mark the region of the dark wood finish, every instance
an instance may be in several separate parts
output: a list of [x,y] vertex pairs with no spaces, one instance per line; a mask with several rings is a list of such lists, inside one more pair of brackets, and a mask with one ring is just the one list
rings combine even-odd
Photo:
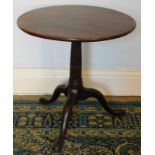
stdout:
[[43,97],[42,97],[39,99],[41,103],[43,103],[50,104],[48,103],[53,102],[57,100],[61,93],[62,93],[66,96],[67,96],[68,88],[66,85],[61,85],[57,86],[57,87],[54,91],[53,95],[52,96],[49,100]]
[[82,64],[82,56],[81,51],[82,53],[81,46],[81,42],[72,42],[71,55],[70,70],[70,74],[68,86],[62,85],[58,86],[55,90],[51,99],[42,98],[41,97],[40,102],[44,104],[48,104],[55,101],[59,97],[60,93],[64,93],[67,97],[67,100],[64,106],[62,121],[60,132],[60,135],[57,142],[52,149],[56,152],[60,151],[62,149],[64,142],[65,135],[67,123],[69,118],[69,116],[72,110],[73,105],[79,101],[80,100],[84,100],[90,97],[93,97],[97,99],[101,104],[106,111],[115,116],[124,115],[125,113],[125,111],[121,110],[114,110],[110,108],[105,98],[98,90],[91,88],[85,88],[83,85],[81,76],[82,68],[81,70]]
[[59,85],[55,90],[52,97],[49,100],[45,98],[41,98],[40,102],[44,104],[48,104],[57,100],[61,93],[65,94],[67,98],[63,109],[63,113],[62,120],[59,137],[56,144],[50,148],[56,152],[61,150],[64,144],[66,129],[70,114],[75,103],[76,103],[80,100],[84,100],[90,97],[96,98],[101,104],[106,111],[115,116],[125,115],[125,111],[121,110],[114,110],[110,108],[105,98],[102,93],[95,89],[91,88],[84,88],[81,75],[82,71],[82,42],[97,41],[112,39],[120,37],[126,35],[132,31],[135,27],[135,21],[129,16],[114,10],[104,8],[88,6],[53,6],[34,10],[24,14],[18,18],[18,26],[24,31],[29,34],[39,37],[50,39],[68,41],[72,41],[71,50],[70,71],[70,75],[69,79],[68,86],[63,85]]
[[66,102],[63,109],[63,113],[61,125],[59,137],[56,143],[52,149],[56,152],[61,151],[62,148],[64,144],[65,134],[67,125],[69,118],[70,115],[73,107],[75,103],[77,98],[78,90],[70,89],[68,93]]
[[86,42],[99,41],[117,38],[128,34],[134,29],[136,25],[134,20],[129,16],[123,13],[113,10],[105,8],[98,7],[92,6],[74,6],[52,6],[38,9],[30,11],[24,14],[19,17],[17,22],[19,27],[24,31],[29,34],[39,37],[49,39],[67,41],[79,41]]

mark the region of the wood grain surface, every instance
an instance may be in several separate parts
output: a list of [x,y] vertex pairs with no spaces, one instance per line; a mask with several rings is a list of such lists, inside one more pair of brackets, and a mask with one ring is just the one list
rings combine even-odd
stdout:
[[20,29],[29,34],[35,36],[48,39],[66,41],[74,41],[89,42],[107,40],[116,38],[121,37],[128,34],[133,31],[136,26],[134,19],[127,15],[123,13],[113,10],[105,8],[92,6],[69,5],[64,6],[53,6],[42,8],[36,9],[25,13],[19,17],[17,23]]

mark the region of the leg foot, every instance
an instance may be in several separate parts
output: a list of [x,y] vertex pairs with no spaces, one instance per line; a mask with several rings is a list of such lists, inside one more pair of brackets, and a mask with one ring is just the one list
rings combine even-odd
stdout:
[[58,85],[54,91],[53,96],[49,99],[47,99],[43,97],[40,98],[39,101],[44,104],[50,104],[48,103],[52,102],[56,101],[58,97],[59,97],[61,93],[64,93],[66,97],[67,96],[68,88],[64,85],[59,85],[59,87]]
[[63,114],[61,126],[60,130],[60,134],[57,142],[54,146],[52,150],[55,152],[57,152],[61,151],[62,147],[63,149],[65,135],[66,131],[66,129],[69,118],[70,115],[74,104],[76,102],[77,96],[77,92],[79,91],[75,90],[70,90],[68,94],[68,96],[65,104],[63,110]]
[[107,102],[105,98],[102,94],[102,92],[101,94],[98,90],[90,88],[85,88],[84,91],[84,97],[85,99],[90,97],[94,97],[94,98],[98,99],[98,100],[106,111],[115,116],[122,115],[126,114],[125,113],[125,111],[120,109],[115,109],[115,110],[110,107]]

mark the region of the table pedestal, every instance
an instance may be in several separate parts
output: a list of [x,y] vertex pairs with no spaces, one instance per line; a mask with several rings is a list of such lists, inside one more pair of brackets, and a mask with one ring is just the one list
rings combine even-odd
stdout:
[[85,100],[90,97],[93,97],[97,99],[101,104],[106,111],[115,116],[117,115],[121,115],[125,114],[125,111],[121,110],[115,110],[111,109],[106,101],[104,96],[98,90],[91,88],[85,88],[83,85],[81,74],[82,72],[82,67],[81,69],[82,63],[82,55],[81,42],[72,42],[71,51],[70,73],[70,76],[68,86],[63,85],[59,85],[55,90],[52,97],[49,100],[45,98],[40,98],[40,102],[44,104],[47,104],[56,101],[57,99],[60,95],[62,92],[67,98],[65,104],[63,108],[63,113],[60,131],[60,134],[57,142],[52,149],[57,152],[61,150],[64,144],[64,141],[67,124],[73,107],[75,103],[79,100]]

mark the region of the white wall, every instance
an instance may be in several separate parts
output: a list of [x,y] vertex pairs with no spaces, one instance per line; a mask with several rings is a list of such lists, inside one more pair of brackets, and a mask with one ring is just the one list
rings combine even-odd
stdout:
[[87,5],[91,5],[110,8],[116,10],[121,11],[131,16],[136,20],[137,26],[135,31],[128,35],[124,37],[112,40],[105,41],[93,43],[83,43],[83,67],[88,69],[84,69],[83,72],[84,84],[87,86],[96,88],[106,95],[136,95],[140,95],[140,62],[141,58],[140,45],[140,0],[23,0],[14,0],[14,94],[19,95],[51,94],[54,89],[57,85],[66,81],[69,75],[68,71],[70,60],[70,43],[68,42],[57,41],[47,40],[31,36],[21,31],[17,26],[16,22],[18,17],[23,13],[30,10],[51,5],[74,4]]
[[93,5],[98,6],[110,8],[126,13],[132,16],[136,20],[137,24],[136,30],[132,33],[124,37],[117,39],[109,41],[93,43],[85,43],[83,46],[83,64],[85,68],[95,68],[99,69],[104,68],[113,68],[111,69],[117,68],[140,69],[140,0],[73,0],[28,0],[14,0],[14,68],[69,68],[70,47],[70,43],[66,42],[56,41],[47,40],[34,37],[26,34],[17,28],[16,21],[19,15],[29,10],[50,5],[75,4]]

